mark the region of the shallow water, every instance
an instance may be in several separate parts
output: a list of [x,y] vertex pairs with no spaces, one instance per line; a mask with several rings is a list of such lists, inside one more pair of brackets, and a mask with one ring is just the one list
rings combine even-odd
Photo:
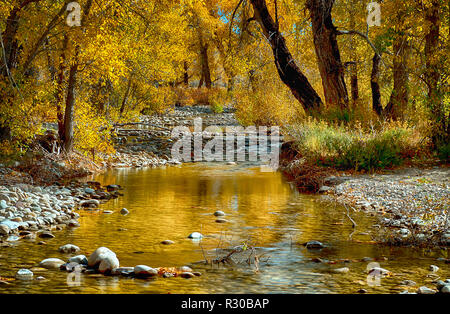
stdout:
[[[70,256],[57,252],[59,246],[69,243],[79,246],[86,256],[98,247],[105,246],[116,252],[122,266],[148,265],[154,267],[192,265],[195,271],[200,271],[203,276],[190,279],[175,278],[146,280],[81,274],[79,283],[73,283],[74,276],[61,271],[35,270],[35,276],[45,276],[46,281],[12,282],[8,285],[0,284],[0,293],[355,293],[360,289],[365,289],[370,293],[395,293],[409,288],[398,285],[402,281],[408,279],[434,289],[432,282],[438,277],[450,279],[450,268],[445,264],[436,260],[437,256],[448,258],[448,251],[382,247],[373,243],[366,232],[374,230],[375,219],[364,213],[350,213],[358,225],[355,231],[344,213],[345,209],[322,201],[320,196],[300,194],[284,180],[281,174],[260,172],[259,167],[242,165],[235,166],[203,163],[156,169],[117,169],[92,178],[104,184],[118,184],[124,187],[124,196],[102,205],[100,209],[115,211],[111,214],[80,210],[80,228],[54,232],[56,238],[46,241],[48,245],[37,245],[37,241],[22,240],[10,248],[0,248],[0,277],[13,276],[18,269],[35,267],[44,258],[55,257],[65,260]],[[216,248],[232,247],[243,243],[255,245],[260,253],[265,253],[257,272],[254,266],[244,265],[233,267],[192,264],[204,259],[204,254],[216,258]],[[376,258],[380,266],[394,272],[393,276],[381,279],[378,286],[368,284],[366,269],[369,262],[356,261],[366,257]],[[321,250],[307,250],[301,243],[317,239],[327,246]],[[216,223],[213,214],[217,209],[227,213],[227,223]],[[186,238],[193,231],[202,232],[205,236],[201,243]],[[338,262],[334,264],[315,263],[310,260],[317,257]],[[331,270],[347,266],[351,270],[344,274],[336,274]],[[433,275],[428,269],[432,263],[441,269]],[[176,242],[166,247],[159,243],[167,238]],[[124,206],[131,212],[123,217],[119,212]],[[409,291],[415,291],[418,287],[410,287]],[[351,262],[341,262],[344,258]]]

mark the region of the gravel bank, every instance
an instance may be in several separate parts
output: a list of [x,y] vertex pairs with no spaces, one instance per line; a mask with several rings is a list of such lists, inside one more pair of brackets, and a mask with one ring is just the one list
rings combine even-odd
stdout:
[[450,219],[449,215],[450,195],[450,168],[445,166],[426,169],[409,168],[391,171],[385,174],[363,175],[348,177],[331,177],[326,180],[327,185],[335,184],[334,188],[322,187],[321,191],[333,194],[338,202],[351,205],[360,210],[378,213],[380,222],[380,241],[396,245],[424,245],[428,244],[450,246]]

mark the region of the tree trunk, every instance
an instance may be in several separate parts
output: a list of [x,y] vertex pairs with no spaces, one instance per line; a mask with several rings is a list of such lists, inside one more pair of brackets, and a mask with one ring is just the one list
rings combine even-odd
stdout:
[[70,152],[73,148],[74,136],[74,132],[73,128],[74,124],[74,115],[75,99],[76,77],[78,69],[78,65],[77,61],[71,65],[69,73],[67,93],[66,101],[66,105],[64,119],[64,148],[66,152]]
[[385,115],[395,120],[402,118],[408,103],[408,82],[409,78],[407,68],[407,62],[409,50],[406,33],[402,32],[399,32],[394,40],[393,49],[394,49],[393,72],[394,85],[389,102],[385,109]]
[[[358,65],[357,61],[356,42],[354,36],[350,36],[350,54],[351,58],[354,63],[350,65],[351,92],[352,102],[354,106],[356,103],[359,98],[358,75]],[[350,3],[351,7],[349,11],[350,15],[350,29],[352,30],[356,29],[356,24],[355,19],[358,2],[354,0]]]
[[371,84],[372,96],[372,106],[373,110],[377,113],[378,117],[382,115],[383,109],[381,103],[381,96],[379,83],[380,73],[379,64],[380,66],[381,57],[376,53],[375,52],[372,62]]
[[188,69],[188,65],[187,61],[184,61],[184,71],[183,82],[186,88],[187,87],[189,86],[189,78]]
[[208,44],[203,44],[202,42],[201,47],[201,52],[202,72],[202,76],[204,79],[204,81],[206,88],[210,89],[212,85],[210,70],[209,64],[208,51]]
[[131,73],[128,82],[127,88],[122,102],[120,110],[120,115],[121,117],[125,109],[126,105],[127,104],[130,92],[132,83],[132,75]]
[[323,105],[321,98],[313,88],[306,77],[296,64],[287,46],[284,38],[279,31],[278,27],[269,12],[265,0],[250,0],[254,10],[254,17],[260,25],[265,36],[269,42],[273,52],[275,64],[279,75],[284,84],[288,86],[296,99],[302,104],[304,109],[307,114],[311,114],[320,111]]
[[315,50],[318,62],[319,72],[320,70],[326,103],[340,107],[342,109],[348,108],[348,94],[344,78],[344,68],[341,59],[339,49],[336,38],[337,32],[332,20],[331,13],[334,2],[334,0],[308,0],[306,4],[311,16]]

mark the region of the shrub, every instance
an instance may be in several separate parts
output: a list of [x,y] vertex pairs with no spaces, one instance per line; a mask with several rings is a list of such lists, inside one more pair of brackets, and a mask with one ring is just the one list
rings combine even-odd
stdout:
[[320,122],[311,119],[302,123],[287,128],[287,132],[295,138],[296,145],[298,150],[303,157],[311,163],[318,165],[335,167],[341,169],[345,169],[366,170],[371,171],[376,169],[390,167],[398,165],[406,158],[414,157],[420,149],[423,142],[423,137],[413,128],[396,124],[386,124],[379,130],[374,129],[366,130],[359,125],[345,126]]

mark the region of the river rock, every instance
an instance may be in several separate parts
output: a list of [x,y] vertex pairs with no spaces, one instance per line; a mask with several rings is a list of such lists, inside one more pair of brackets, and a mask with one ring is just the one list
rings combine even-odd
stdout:
[[227,223],[228,221],[228,220],[220,218],[218,219],[216,219],[215,222],[218,223]]
[[418,295],[419,294],[435,294],[436,292],[436,291],[425,286],[423,286],[421,287],[417,290]]
[[118,268],[119,266],[119,261],[118,261],[115,253],[109,249],[105,247],[101,247],[99,248],[98,248],[89,256],[88,261],[88,266],[91,267],[95,268],[100,266],[100,265],[103,260],[107,260],[103,265],[102,269],[106,271],[107,267],[114,266],[110,270],[114,268]]
[[166,245],[171,245],[175,243],[174,241],[170,240],[165,240],[161,242],[161,244]]
[[118,267],[120,268],[116,268],[111,271],[111,275],[116,276],[123,276],[128,277],[134,275],[134,267]]
[[333,272],[338,273],[347,273],[351,270],[347,267],[343,267],[343,268],[334,269]]
[[187,279],[189,279],[195,277],[195,275],[193,273],[189,272],[184,272],[180,274],[180,277]]
[[7,235],[9,234],[10,230],[10,229],[7,225],[3,224],[0,224],[0,235],[8,236]]
[[88,265],[88,260],[86,256],[84,255],[79,255],[72,257],[68,259],[68,263],[76,263],[82,265]]
[[437,272],[439,269],[439,267],[435,265],[430,265],[429,270],[432,272]]
[[122,215],[128,215],[129,213],[129,212],[126,208],[122,208],[120,212]]
[[110,273],[113,269],[118,268],[119,268],[120,264],[119,261],[114,253],[113,254],[107,253],[109,254],[104,254],[98,268],[100,273]]
[[219,217],[227,215],[222,211],[218,210],[220,211],[216,211],[214,214],[214,216]]
[[16,279],[21,280],[32,280],[34,275],[33,272],[27,269],[21,269],[19,270],[18,270],[15,276]]
[[80,251],[80,248],[78,246],[71,244],[67,244],[60,247],[59,247],[58,251],[62,253],[76,253]]
[[442,288],[440,291],[441,293],[446,294],[450,294],[450,284],[449,284],[447,285],[446,285],[443,287]]
[[188,238],[193,239],[199,239],[203,238],[203,235],[201,233],[197,232],[195,232],[191,233],[188,237]]
[[84,200],[79,203],[81,207],[98,207],[100,205],[100,201],[99,201],[95,199],[90,199],[88,200]]
[[44,260],[39,263],[39,267],[40,267],[48,269],[60,269],[61,265],[65,264],[65,262],[57,258],[49,258]]
[[146,278],[156,276],[158,273],[159,272],[155,269],[145,265],[138,265],[134,267],[134,273],[136,277],[142,278]]
[[1,200],[0,203],[0,209],[4,210],[4,209],[8,208],[8,206],[5,200]]
[[7,219],[2,221],[1,220],[0,225],[5,225],[11,230],[15,230],[19,228],[20,226],[20,224],[16,222],[15,222]]
[[373,267],[368,270],[368,274],[374,276],[387,276],[392,274],[389,270],[379,267]]
[[188,266],[183,266],[179,268],[179,271],[182,272],[192,272],[193,270]]
[[50,232],[48,231],[44,231],[38,235],[40,236],[38,237],[43,238],[52,238],[56,237]]
[[305,245],[307,249],[319,249],[324,248],[324,246],[321,242],[317,241],[310,241],[305,244]]

